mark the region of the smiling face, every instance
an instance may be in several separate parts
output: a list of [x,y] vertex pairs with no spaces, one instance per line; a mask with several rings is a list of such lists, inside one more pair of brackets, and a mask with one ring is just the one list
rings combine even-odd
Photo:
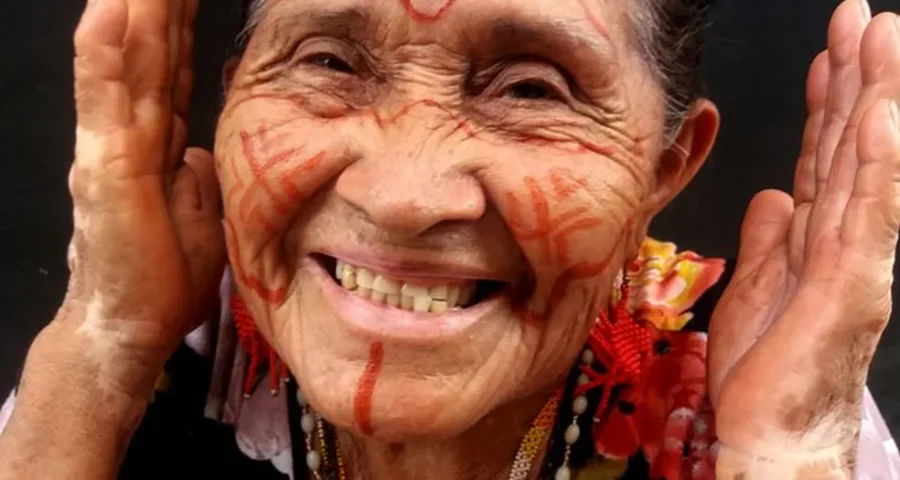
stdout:
[[677,149],[663,149],[664,95],[634,45],[626,8],[638,8],[631,2],[592,0],[382,0],[278,0],[266,4],[231,84],[217,133],[216,156],[225,198],[227,240],[237,283],[262,332],[293,372],[315,408],[336,425],[392,441],[459,434],[499,408],[549,393],[569,370],[609,293],[612,280],[626,258],[634,252],[652,215],[688,180],[705,155],[717,127],[709,106],[684,125]]

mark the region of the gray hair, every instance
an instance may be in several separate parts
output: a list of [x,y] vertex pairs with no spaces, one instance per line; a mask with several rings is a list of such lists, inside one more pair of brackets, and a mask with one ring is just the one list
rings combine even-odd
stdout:
[[676,134],[692,104],[704,93],[701,67],[705,37],[704,33],[710,22],[709,8],[717,0],[644,0],[640,6],[631,10],[630,15],[635,35],[636,45],[656,79],[666,91],[666,137]]

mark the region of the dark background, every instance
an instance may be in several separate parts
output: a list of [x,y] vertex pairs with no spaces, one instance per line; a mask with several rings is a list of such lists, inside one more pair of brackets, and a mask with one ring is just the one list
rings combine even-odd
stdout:
[[[67,277],[65,251],[73,223],[66,179],[74,145],[74,117],[72,97],[72,35],[84,2],[47,0],[30,2],[5,0],[0,3],[0,237],[0,397],[14,385],[31,338],[53,317],[64,293]],[[755,191],[771,187],[790,190],[805,115],[804,80],[809,61],[824,47],[827,22],[837,0],[723,0],[711,29],[706,74],[710,95],[722,110],[724,121],[722,135],[711,159],[692,186],[656,222],[653,234],[709,256],[734,256],[744,209]],[[198,46],[193,143],[209,147],[214,115],[220,96],[220,69],[240,27],[238,8],[233,0],[203,0],[198,27]],[[872,367],[869,384],[895,435],[900,433],[900,385],[891,382],[900,363],[900,328],[895,319],[889,327]],[[900,11],[900,0],[871,0],[874,11]]]

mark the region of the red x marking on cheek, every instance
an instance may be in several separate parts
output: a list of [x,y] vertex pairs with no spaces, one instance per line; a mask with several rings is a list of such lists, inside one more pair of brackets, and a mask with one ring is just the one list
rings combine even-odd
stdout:
[[[513,233],[520,242],[537,242],[543,259],[558,267],[561,271],[553,283],[544,309],[540,312],[524,312],[525,322],[534,323],[551,317],[565,299],[573,283],[577,281],[587,281],[603,274],[610,268],[612,260],[631,228],[632,219],[626,223],[625,231],[603,258],[593,260],[587,259],[572,261],[569,249],[571,237],[578,232],[588,232],[600,228],[604,223],[589,206],[576,201],[575,194],[585,189],[586,179],[573,177],[569,171],[554,169],[549,176],[549,187],[545,189],[535,177],[523,178],[523,191],[519,193],[509,192],[507,196],[508,220]],[[573,204],[565,208],[553,208],[557,204],[550,201],[554,196],[557,201],[568,201]],[[526,220],[526,204],[522,201],[523,197],[528,199],[531,216]],[[553,195],[548,194],[545,190],[553,191]],[[558,209],[559,213],[553,214]]]

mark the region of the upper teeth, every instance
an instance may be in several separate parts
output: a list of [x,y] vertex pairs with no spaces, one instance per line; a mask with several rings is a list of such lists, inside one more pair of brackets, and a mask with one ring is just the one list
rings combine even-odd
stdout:
[[354,292],[362,298],[410,311],[439,313],[466,305],[471,300],[475,284],[472,280],[459,283],[448,283],[430,286],[419,285],[390,278],[360,267],[338,260],[335,273],[336,277],[345,288]]

